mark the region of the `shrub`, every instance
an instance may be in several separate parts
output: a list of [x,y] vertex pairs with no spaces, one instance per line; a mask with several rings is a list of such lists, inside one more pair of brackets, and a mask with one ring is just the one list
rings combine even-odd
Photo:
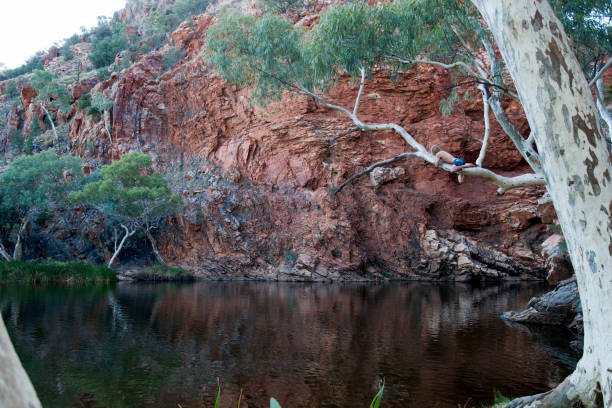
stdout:
[[23,150],[24,142],[23,134],[22,134],[21,130],[17,129],[13,134],[11,138],[11,145],[14,151],[20,152]]
[[110,109],[113,105],[114,102],[103,93],[95,91],[91,93],[89,105],[91,105],[86,109],[86,113],[90,115],[98,113],[103,113],[106,109]]
[[67,44],[66,44],[61,48],[60,53],[60,55],[63,57],[65,61],[68,61],[74,59],[74,54],[69,45]]
[[269,12],[280,14],[286,13],[291,9],[302,10],[310,8],[310,2],[307,0],[260,0],[263,10]]
[[81,96],[78,101],[78,105],[79,109],[84,110],[91,106],[91,94],[88,93]]
[[128,39],[126,33],[126,27],[125,23],[114,20],[110,24],[110,28],[105,22],[92,31],[91,42],[91,51],[89,58],[95,68],[101,68],[111,65],[115,60],[117,54],[128,47]]
[[12,81],[8,82],[5,88],[4,95],[11,99],[15,98],[19,96],[19,91],[16,85],[16,81]]
[[65,40],[64,45],[65,46],[75,45],[80,43],[81,41],[81,37],[77,34],[73,34],[73,35]]
[[104,81],[109,79],[110,77],[110,73],[107,67],[103,67],[96,70],[96,76],[99,81]]

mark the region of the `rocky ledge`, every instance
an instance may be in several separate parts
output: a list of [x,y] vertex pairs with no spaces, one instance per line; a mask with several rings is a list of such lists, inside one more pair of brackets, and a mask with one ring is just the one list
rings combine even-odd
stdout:
[[[532,298],[527,305],[526,309],[520,312],[512,311],[505,312],[502,317],[507,320],[520,323],[528,324],[551,325],[564,326],[571,330],[574,334],[580,337],[583,335],[583,324],[582,309],[577,287],[576,278],[561,281],[554,290],[536,298]],[[580,347],[582,341],[578,340],[572,343],[572,347]]]

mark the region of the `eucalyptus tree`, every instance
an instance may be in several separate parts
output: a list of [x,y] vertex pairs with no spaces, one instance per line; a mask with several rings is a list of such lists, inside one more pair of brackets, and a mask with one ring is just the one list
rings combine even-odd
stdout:
[[44,211],[52,212],[65,204],[68,193],[75,188],[82,176],[80,159],[72,156],[65,156],[59,157],[52,151],[48,150],[31,156],[19,156],[12,161],[0,177],[0,210],[4,226],[16,243],[11,257],[0,239],[0,256],[7,260],[21,260],[23,242],[29,223]]
[[[158,250],[151,232],[154,228],[158,228],[161,222],[176,211],[181,202],[180,198],[172,193],[168,187],[167,181],[158,172],[152,172],[150,157],[144,153],[133,152],[123,156],[121,159],[101,168],[101,179],[86,184],[82,191],[75,191],[69,195],[72,200],[85,203],[99,210],[114,228],[114,252],[108,263],[109,267],[113,264],[128,238],[134,235],[138,230],[142,231],[151,244],[154,253],[159,263],[166,264]],[[119,226],[124,232],[123,236],[119,241],[118,230]]]
[[[279,16],[224,15],[209,30],[207,42],[209,59],[228,81],[254,88],[254,96],[261,101],[280,96],[286,91],[310,96],[327,108],[341,112],[361,130],[392,130],[401,136],[409,147],[407,152],[373,164],[338,187],[382,165],[409,158],[419,158],[434,164],[435,158],[405,129],[397,123],[366,123],[359,119],[359,103],[365,83],[374,69],[386,69],[390,76],[415,64],[430,64],[454,71],[455,75],[469,78],[481,93],[485,109],[483,141],[476,167],[462,170],[463,174],[490,180],[498,186],[499,194],[511,188],[539,184],[546,185],[553,199],[578,280],[584,313],[585,353],[574,373],[552,392],[515,401],[514,405],[569,406],[579,402],[588,407],[599,405],[612,406],[612,321],[608,318],[612,313],[612,187],[612,154],[610,150],[610,121],[606,132],[602,127],[608,113],[600,98],[598,84],[612,54],[610,2],[594,0],[554,0],[555,9],[576,39],[569,41],[562,24],[546,1],[516,0],[437,0],[427,1],[411,0],[370,7],[360,2],[331,7],[321,14],[319,22],[308,31]],[[513,178],[505,177],[482,167],[488,144],[488,107],[533,171]],[[360,83],[353,107],[339,106],[326,98],[322,93],[336,83],[341,75],[347,75]],[[502,103],[508,97],[522,102],[531,130],[530,135],[522,135],[509,120]],[[588,26],[577,24],[580,20],[590,22]]]

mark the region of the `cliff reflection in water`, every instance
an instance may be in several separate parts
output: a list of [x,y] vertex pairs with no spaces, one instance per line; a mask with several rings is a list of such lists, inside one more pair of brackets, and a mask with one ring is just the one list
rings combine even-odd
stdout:
[[493,388],[514,396],[544,391],[562,380],[573,368],[576,358],[567,347],[567,332],[551,335],[560,343],[549,347],[533,342],[528,332],[509,327],[498,316],[501,311],[520,308],[533,296],[543,292],[538,285],[475,288],[467,285],[443,285],[418,283],[386,285],[258,283],[229,282],[184,284],[122,284],[106,289],[37,289],[18,287],[0,287],[0,307],[16,347],[45,407],[67,407],[78,401],[96,400],[97,406],[122,407],[151,406],[176,407],[178,402],[184,407],[213,406],[217,376],[222,380],[222,407],[235,406],[241,387],[244,391],[243,407],[265,407],[270,396],[274,396],[286,407],[368,407],[383,375],[386,382],[383,407],[455,407],[459,404],[477,405],[491,401]]

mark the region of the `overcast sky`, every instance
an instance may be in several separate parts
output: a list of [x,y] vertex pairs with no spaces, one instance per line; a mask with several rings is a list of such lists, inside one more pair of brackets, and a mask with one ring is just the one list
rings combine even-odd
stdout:
[[56,42],[66,38],[73,34],[78,33],[81,26],[89,28],[95,25],[97,16],[112,16],[114,12],[123,8],[126,0],[0,0],[0,63],[4,63],[8,68],[14,68],[22,64],[31,56],[39,50],[46,50]]

